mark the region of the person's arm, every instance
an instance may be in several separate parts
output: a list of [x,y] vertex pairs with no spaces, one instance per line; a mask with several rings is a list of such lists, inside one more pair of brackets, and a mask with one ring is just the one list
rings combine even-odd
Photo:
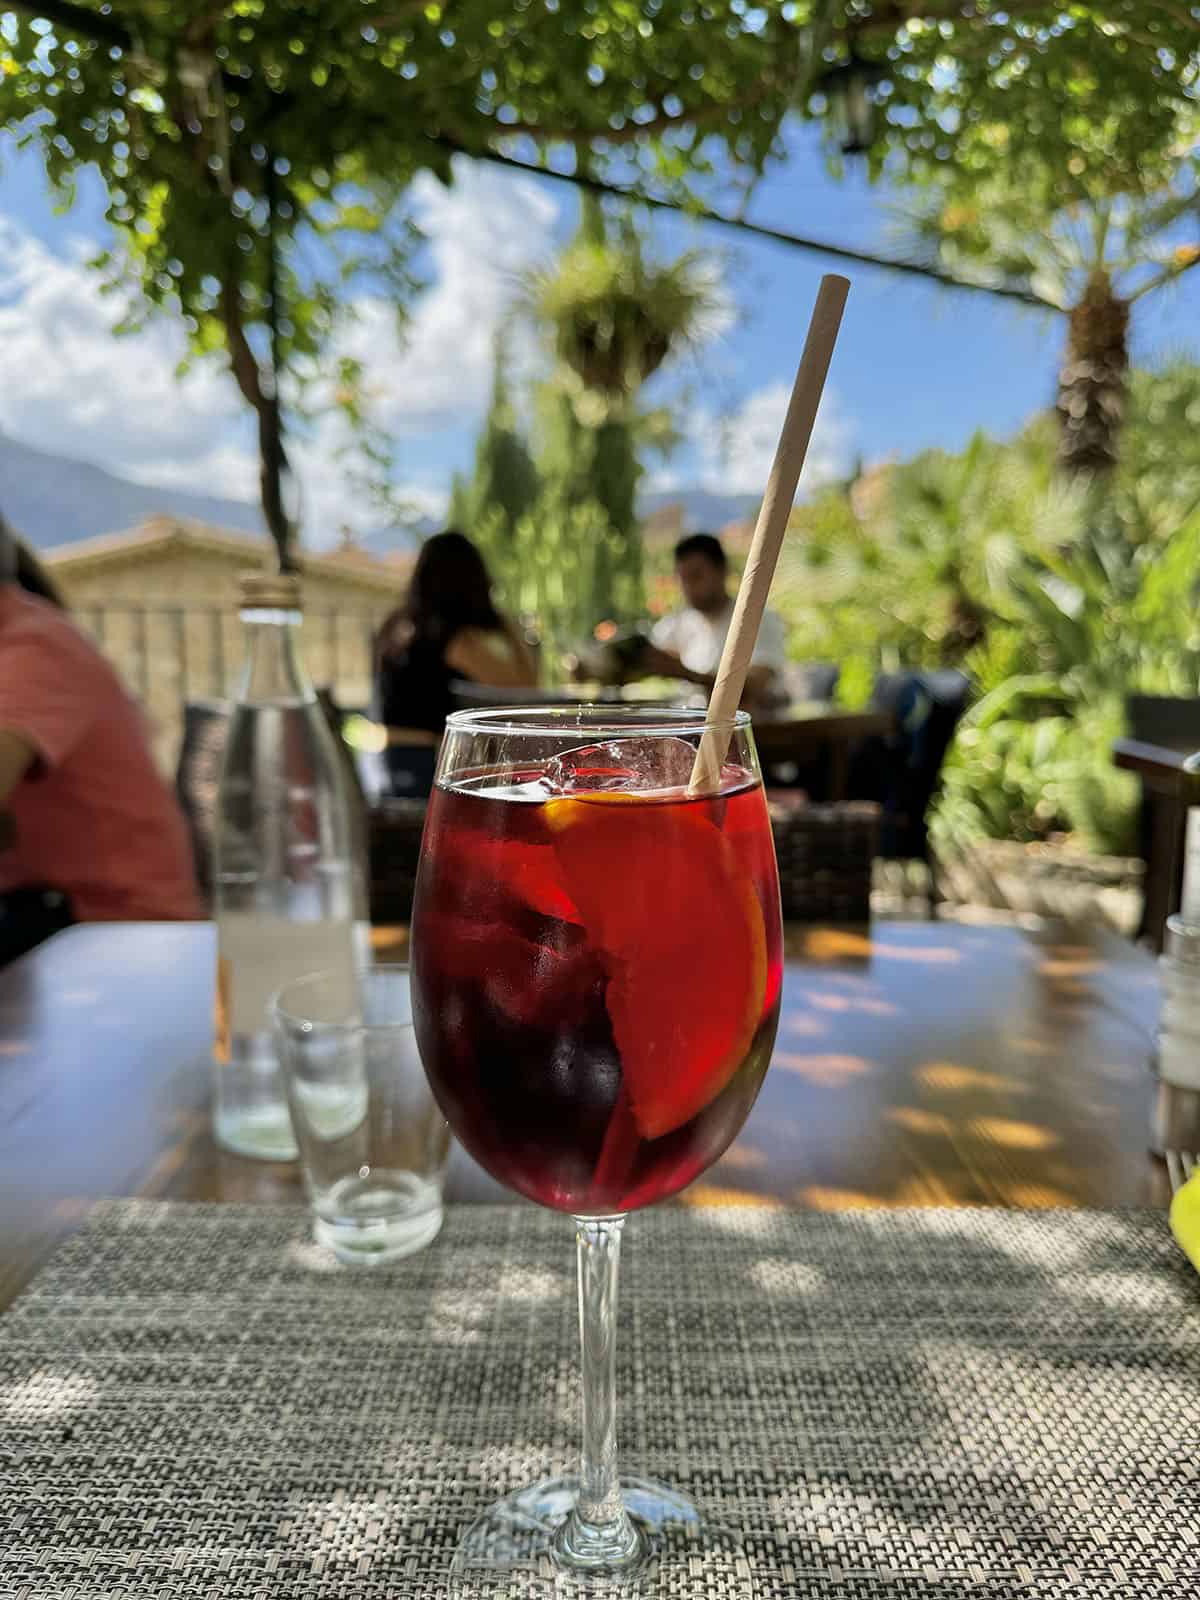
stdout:
[[690,675],[682,663],[679,652],[678,613],[672,612],[663,616],[656,621],[650,631],[649,640],[640,653],[633,667],[631,677],[667,677],[690,681]]
[[[644,654],[638,666],[645,675],[673,677],[711,692],[716,680],[716,673],[704,673],[685,667],[679,657],[652,645]],[[775,669],[769,665],[752,663],[747,672],[741,700],[742,706],[755,706],[772,686],[776,676]]]
[[495,632],[467,627],[456,633],[445,650],[444,661],[451,671],[478,684],[501,688],[534,687],[536,679],[529,650],[519,651],[507,631]]
[[[671,677],[711,692],[715,682],[715,673],[698,671],[684,665],[678,652],[677,613],[661,618],[652,631],[651,642],[643,652],[637,664],[639,675]],[[746,679],[741,702],[743,706],[754,707],[769,693],[776,679],[777,667],[784,659],[782,631],[774,614],[768,611],[764,616],[762,626]]]
[[0,807],[6,807],[18,784],[37,760],[37,750],[27,737],[11,729],[0,728]]
[[12,849],[17,841],[15,821],[6,808],[14,790],[36,761],[37,753],[31,744],[19,734],[0,728],[0,853]]
[[683,664],[677,653],[656,643],[648,643],[638,655],[634,670],[638,677],[669,677],[689,681],[695,681],[695,676]]
[[43,637],[26,631],[20,639],[5,639],[0,666],[0,807],[6,804],[21,780],[55,768],[69,755],[89,725],[92,715],[87,676],[64,663],[53,637]]
[[538,665],[535,653],[521,628],[510,618],[502,617],[502,625],[512,643],[517,661],[521,668],[527,675],[526,682],[521,686],[535,686],[538,679]]
[[[638,676],[659,676],[672,678],[695,685],[710,693],[715,683],[715,673],[700,672],[684,665],[675,647],[677,639],[676,613],[659,619],[652,631],[651,640],[637,661]],[[747,673],[741,705],[754,707],[772,687],[776,673],[774,662],[776,643],[773,637],[766,645],[766,659],[760,659],[763,653],[762,635]],[[764,629],[773,614],[767,612],[763,620]]]

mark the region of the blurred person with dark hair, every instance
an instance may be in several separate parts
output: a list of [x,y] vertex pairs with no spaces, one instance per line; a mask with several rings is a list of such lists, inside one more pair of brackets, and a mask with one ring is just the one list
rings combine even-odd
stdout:
[[[0,811],[5,823],[0,839],[0,966],[73,921],[178,920],[200,916],[187,829],[169,789],[155,769],[141,714],[105,658],[51,599],[23,588],[18,541],[0,517]],[[34,586],[40,569],[26,561],[23,575]]]
[[406,600],[381,624],[377,644],[377,711],[389,734],[385,759],[394,794],[425,795],[431,788],[437,748],[454,701],[452,685],[456,680],[502,688],[532,688],[537,682],[536,661],[520,630],[498,610],[493,600],[491,575],[476,545],[461,532],[450,529],[425,541],[414,567]]
[[[638,670],[644,675],[673,677],[697,687],[696,703],[703,704],[712,688],[734,611],[734,596],[729,592],[727,559],[720,541],[712,534],[698,533],[679,540],[674,551],[675,572],[685,606],[659,619],[651,633],[651,642],[638,659]],[[776,612],[765,611],[745,683],[741,704],[753,711],[771,709],[787,702],[783,676],[787,658],[784,627]]]
[[15,538],[16,557],[15,580],[25,592],[47,601],[62,610],[67,610],[66,602],[47,571],[28,544],[19,538]]

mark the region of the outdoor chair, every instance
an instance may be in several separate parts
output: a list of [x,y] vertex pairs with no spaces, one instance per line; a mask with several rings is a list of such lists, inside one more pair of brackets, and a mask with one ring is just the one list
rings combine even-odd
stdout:
[[[437,761],[437,750],[434,745],[388,744],[373,760],[377,763],[378,779],[377,798],[381,801],[394,799],[423,804],[432,791]],[[367,754],[363,759],[369,761],[373,759]]]
[[1200,698],[1132,694],[1126,697],[1125,708],[1130,736],[1146,743],[1156,744],[1173,749],[1191,748],[1200,752]]
[[[1177,793],[1168,792],[1143,777],[1138,820],[1138,852],[1145,866],[1143,908],[1136,938],[1150,940],[1155,948],[1161,948],[1165,919],[1178,908],[1182,878],[1186,810]],[[1129,735],[1140,742],[1176,752],[1200,751],[1200,699],[1135,694],[1127,696],[1125,706]]]
[[371,917],[375,925],[405,924],[410,920],[426,812],[426,800],[384,796],[372,807],[370,813],[369,854]]
[[936,903],[936,872],[928,838],[928,815],[939,784],[943,763],[969,696],[969,680],[958,671],[931,671],[879,675],[873,688],[872,708],[892,713],[895,727],[888,735],[866,739],[851,758],[850,796],[877,801],[882,809],[878,855],[885,860],[922,862],[926,869],[930,911]]
[[[417,802],[426,799],[433,788],[438,751],[434,745],[414,744],[390,744],[374,759],[378,776],[367,781],[368,792],[383,799]],[[575,700],[560,691],[550,691],[533,688],[500,688],[475,684],[465,680],[453,680],[450,686],[452,711],[529,706],[575,705]]]
[[211,902],[212,880],[212,855],[217,793],[225,747],[230,709],[229,701],[208,699],[188,701],[184,708],[182,741],[176,769],[175,785],[176,795],[188,826],[192,847],[197,881],[205,904]]
[[869,923],[873,862],[879,845],[880,808],[877,804],[849,801],[816,805],[781,794],[767,796],[780,882],[782,915],[786,922],[862,924]]
[[[829,805],[796,804],[781,796],[769,805],[779,867],[784,918],[790,921],[864,923],[869,919],[871,863],[877,851],[881,809],[877,805],[848,803]],[[363,804],[359,813],[366,831],[371,920],[376,926],[409,922],[426,810],[425,799],[384,795]],[[185,705],[183,742],[177,771],[177,792],[191,831],[198,874],[206,900],[212,900],[212,848],[217,793],[230,712],[228,701],[199,699]],[[342,716],[329,694],[319,696],[333,727],[340,729]],[[354,753],[339,739],[346,762],[353,772]],[[355,793],[362,798],[356,775]]]

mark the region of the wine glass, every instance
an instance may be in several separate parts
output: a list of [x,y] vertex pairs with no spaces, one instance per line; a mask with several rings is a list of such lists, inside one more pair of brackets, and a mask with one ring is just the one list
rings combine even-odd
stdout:
[[694,797],[687,788],[706,723],[704,711],[587,706],[462,712],[449,718],[427,817],[411,927],[413,999],[418,1044],[433,1090],[450,1125],[470,1154],[502,1184],[576,1221],[582,1353],[582,1461],[579,1475],[535,1484],[483,1512],[455,1558],[457,1571],[532,1565],[548,1553],[557,1570],[593,1587],[635,1578],[652,1555],[656,1531],[700,1520],[690,1500],[659,1484],[617,1475],[614,1357],[618,1258],[626,1213],[676,1194],[720,1157],[739,1131],[758,1093],[775,1040],[782,971],[780,900],[772,837],[748,716],[741,712],[725,728],[708,725],[706,752],[728,748],[715,794]]

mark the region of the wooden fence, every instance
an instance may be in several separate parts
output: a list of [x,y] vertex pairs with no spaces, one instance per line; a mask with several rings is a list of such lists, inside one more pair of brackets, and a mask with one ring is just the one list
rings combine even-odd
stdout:
[[[225,697],[234,692],[243,657],[242,627],[236,609],[150,605],[118,602],[81,608],[74,613],[76,621],[89,632],[145,708],[153,729],[156,753],[165,771],[173,771],[181,736],[183,706],[188,699]],[[307,611],[301,632],[301,653],[313,684],[330,688],[341,705],[364,708],[370,701],[372,675],[372,639],[384,612],[380,610]]]

